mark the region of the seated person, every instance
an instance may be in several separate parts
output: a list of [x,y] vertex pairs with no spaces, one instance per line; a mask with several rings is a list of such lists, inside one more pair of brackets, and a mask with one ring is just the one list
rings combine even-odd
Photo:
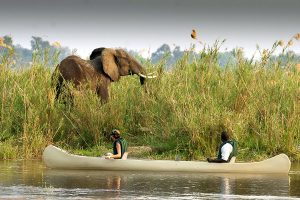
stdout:
[[208,163],[209,162],[216,163],[226,163],[230,162],[231,158],[237,155],[236,151],[237,152],[236,142],[234,141],[229,140],[229,136],[227,132],[222,130],[221,137],[222,144],[220,145],[218,155],[216,159],[207,158]]
[[127,141],[121,137],[120,136],[120,131],[115,129],[114,129],[110,135],[111,138],[113,142],[113,153],[111,154],[107,154],[105,157],[105,159],[126,159],[127,157],[128,152],[127,151]]

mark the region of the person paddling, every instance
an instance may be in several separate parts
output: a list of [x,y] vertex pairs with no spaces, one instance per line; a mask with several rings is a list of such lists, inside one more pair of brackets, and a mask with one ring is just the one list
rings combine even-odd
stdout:
[[208,162],[217,163],[226,163],[230,162],[231,158],[237,155],[237,148],[236,141],[230,140],[229,139],[229,135],[226,131],[222,131],[221,135],[221,139],[222,143],[219,148],[218,155],[216,159],[208,158],[207,159]]
[[105,159],[126,159],[127,157],[128,152],[127,151],[127,142],[124,138],[120,137],[120,131],[116,129],[115,129],[111,132],[110,136],[113,141],[113,154],[110,153],[110,155],[105,156]]

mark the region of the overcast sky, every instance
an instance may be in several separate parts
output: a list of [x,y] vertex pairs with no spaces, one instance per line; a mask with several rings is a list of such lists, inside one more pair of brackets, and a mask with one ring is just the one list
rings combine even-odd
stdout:
[[[39,36],[51,43],[57,41],[63,46],[67,46],[72,49],[76,48],[79,55],[87,57],[94,48],[103,47],[121,47],[140,51],[144,50],[152,52],[164,43],[168,44],[172,47],[177,44],[183,49],[189,48],[191,44],[196,42],[190,38],[191,29],[196,29],[201,40],[208,44],[212,44],[216,40],[227,40],[223,47],[229,50],[236,47],[243,47],[248,55],[254,54],[257,43],[263,48],[270,48],[275,41],[280,39],[287,41],[295,34],[300,32],[300,0],[106,0],[0,0],[0,36],[11,35],[15,43],[30,48],[31,36]],[[300,41],[294,44],[292,49],[300,54]]]

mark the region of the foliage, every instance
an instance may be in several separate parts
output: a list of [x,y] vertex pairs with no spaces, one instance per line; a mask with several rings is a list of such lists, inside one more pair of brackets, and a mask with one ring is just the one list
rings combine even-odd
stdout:
[[[51,70],[43,59],[35,59],[30,68],[12,70],[12,63],[8,64],[13,52],[0,62],[0,158],[33,158],[40,157],[45,146],[51,143],[70,150],[78,149],[75,152],[104,151],[111,148],[111,144],[107,137],[113,128],[119,128],[131,146],[140,145],[150,146],[154,149],[152,154],[146,154],[150,158],[163,158],[174,159],[176,154],[183,159],[203,159],[207,156],[215,156],[219,143],[219,132],[225,129],[230,132],[233,138],[238,141],[240,158],[255,159],[273,155],[284,152],[294,159],[299,159],[300,121],[300,72],[296,64],[290,64],[285,67],[280,65],[278,60],[262,57],[262,60],[250,61],[243,57],[243,51],[239,49],[233,52],[235,62],[222,67],[218,62],[219,48],[220,44],[216,42],[213,46],[206,46],[197,56],[191,55],[189,51],[184,52],[181,59],[176,62],[171,71],[165,70],[163,62],[154,66],[148,63],[148,71],[156,70],[159,74],[155,80],[148,80],[145,86],[141,87],[136,76],[123,77],[120,81],[111,85],[111,97],[109,103],[101,104],[98,97],[91,91],[79,91],[71,89],[74,97],[72,104],[54,101],[54,91],[51,85]],[[44,58],[46,51],[40,50],[37,54]],[[292,59],[286,63],[295,63]]]
[[[32,36],[32,40],[30,41],[31,45],[31,49],[26,49],[19,45],[15,45],[11,36],[6,35],[6,36],[2,37],[4,38],[4,43],[13,49],[14,51],[13,55],[10,56],[10,59],[14,61],[14,68],[29,67],[32,62],[34,62],[34,59],[39,59],[41,63],[48,66],[52,66],[57,65],[57,63],[67,56],[71,54],[71,50],[67,47],[63,47],[56,45],[60,43],[55,42],[51,44],[47,41],[44,40],[40,37]],[[0,55],[6,55],[9,53],[10,49],[1,47],[1,44],[0,47]]]

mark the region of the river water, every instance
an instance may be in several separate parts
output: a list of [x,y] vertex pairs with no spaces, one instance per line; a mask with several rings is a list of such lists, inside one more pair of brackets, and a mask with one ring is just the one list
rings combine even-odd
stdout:
[[300,164],[293,164],[289,175],[235,174],[184,173],[175,173],[125,172],[103,171],[79,170],[57,170],[47,169],[42,161],[0,161],[0,199],[105,199],[300,199]]

